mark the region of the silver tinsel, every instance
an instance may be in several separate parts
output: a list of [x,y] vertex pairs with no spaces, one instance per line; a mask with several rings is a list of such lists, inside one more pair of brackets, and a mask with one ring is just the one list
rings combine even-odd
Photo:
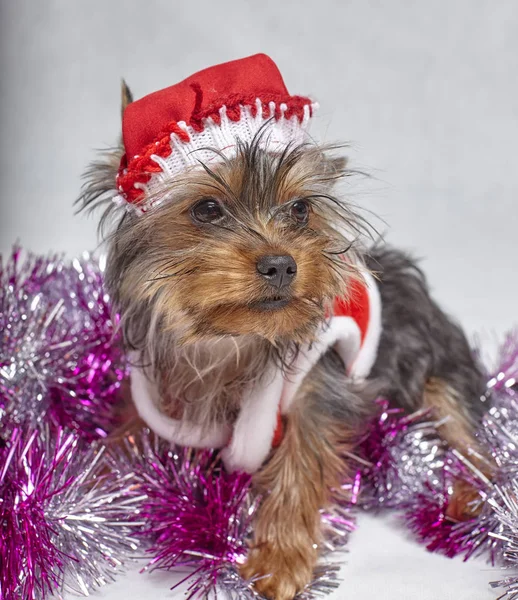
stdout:
[[420,410],[410,415],[405,415],[402,411],[390,408],[387,401],[380,401],[380,413],[369,429],[356,457],[361,469],[362,476],[362,492],[358,502],[366,510],[393,509],[401,509],[421,494],[437,494],[444,488],[444,470],[448,462],[447,444],[440,438],[437,429],[438,423],[431,420],[429,410]]
[[85,253],[81,259],[75,259],[70,263],[57,256],[42,257],[29,254],[23,259],[20,248],[15,248],[9,260],[0,259],[0,329],[2,333],[0,344],[0,424],[4,438],[14,426],[24,425],[37,426],[51,420],[60,425],[74,429],[84,436],[94,439],[105,435],[115,424],[115,407],[121,382],[126,374],[125,359],[115,340],[109,298],[103,290],[103,261],[97,260]]
[[123,470],[102,444],[89,444],[72,433],[47,427],[31,431],[15,429],[10,440],[0,454],[0,598],[7,600],[39,600],[52,595],[60,597],[64,591],[85,595],[112,580],[125,561],[135,556],[139,543],[134,534],[141,526],[138,516],[141,495],[131,472],[123,464]]
[[499,587],[505,590],[504,594],[500,596],[501,599],[506,598],[510,600],[514,600],[518,599],[518,481],[513,480],[506,490],[496,486],[495,495],[490,501],[494,513],[501,527],[500,531],[495,531],[489,534],[503,544],[504,549],[503,556],[504,560],[513,574],[507,576],[498,581],[491,582],[492,587]]

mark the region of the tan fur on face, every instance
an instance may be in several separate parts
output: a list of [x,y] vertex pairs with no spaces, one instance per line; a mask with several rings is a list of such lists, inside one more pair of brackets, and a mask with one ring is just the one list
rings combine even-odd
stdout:
[[[181,331],[181,342],[190,342],[216,335],[258,335],[273,342],[285,336],[296,342],[309,342],[329,303],[338,295],[346,295],[352,279],[358,276],[354,261],[340,260],[337,255],[351,244],[330,222],[337,222],[325,210],[336,210],[324,205],[324,184],[316,177],[322,175],[315,165],[318,154],[313,157],[313,179],[306,153],[301,153],[302,167],[298,164],[277,176],[272,174],[263,181],[250,181],[245,158],[241,156],[218,165],[209,173],[199,170],[177,180],[162,192],[166,197],[174,192],[174,196],[166,199],[161,207],[136,223],[128,233],[128,240],[121,234],[118,240],[120,246],[146,240],[142,253],[121,280],[120,298],[140,296],[140,303],[155,301],[155,311],[163,315],[163,326]],[[266,313],[253,309],[253,303],[273,296],[275,292],[256,271],[257,259],[266,254],[289,254],[296,260],[298,271],[289,293],[291,303],[284,309]],[[196,202],[205,198],[214,198],[221,202],[228,214],[224,224],[202,225],[194,223],[190,211]],[[309,223],[302,227],[294,223],[284,205],[295,199],[313,197]],[[276,158],[266,157],[262,168],[276,172]]]

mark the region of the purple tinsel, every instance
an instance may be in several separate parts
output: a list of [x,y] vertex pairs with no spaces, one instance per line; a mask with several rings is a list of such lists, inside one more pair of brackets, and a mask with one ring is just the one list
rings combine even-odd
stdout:
[[[23,440],[21,430],[14,430],[11,448],[7,447],[2,450],[0,480],[1,501],[0,506],[0,597],[10,600],[21,598],[32,599],[52,592],[59,587],[64,563],[67,558],[51,541],[52,531],[46,522],[44,512],[46,499],[51,498],[54,492],[59,494],[60,482],[55,490],[49,491],[50,478],[44,476],[38,481],[33,481],[32,475],[25,476],[25,462],[24,455],[32,450],[27,459],[31,469],[35,465],[37,478],[38,465],[43,459],[40,448],[34,449],[38,431],[31,432],[27,440]],[[70,444],[72,437],[63,441],[62,449],[65,453]],[[51,468],[59,467],[59,460],[52,463]]]
[[[440,440],[434,423],[419,420],[426,416],[419,413],[408,416],[390,408],[388,402],[382,400],[379,416],[373,421],[360,450],[360,457],[368,464],[362,469],[366,494],[362,505],[372,508],[388,507],[402,511],[405,519],[418,538],[428,549],[451,557],[461,555],[465,560],[473,556],[484,555],[494,564],[505,562],[510,568],[518,568],[518,508],[515,503],[511,506],[509,499],[516,498],[516,478],[518,474],[518,332],[508,335],[500,351],[498,366],[488,378],[487,393],[480,401],[488,402],[488,409],[477,434],[479,446],[484,454],[491,456],[497,467],[489,481],[469,458],[446,448]],[[463,482],[467,483],[473,491],[472,507],[476,516],[461,522],[454,522],[447,516],[451,495],[456,485]],[[500,585],[507,590],[505,597],[518,598],[518,578],[509,577],[492,585]],[[504,552],[510,545],[515,549]]]
[[361,470],[363,482],[360,504],[364,509],[400,508],[419,495],[429,491],[433,493],[442,489],[446,452],[446,445],[439,437],[434,422],[429,419],[430,412],[423,409],[407,416],[401,409],[391,408],[388,399],[379,399],[379,412],[368,428],[357,450],[357,458],[362,466]]
[[[145,433],[128,440],[127,447],[131,469],[135,471],[140,490],[144,497],[138,518],[144,522],[141,532],[152,558],[144,570],[190,568],[191,572],[174,588],[188,581],[188,598],[204,598],[212,591],[220,589],[230,598],[260,598],[253,588],[253,582],[244,580],[238,571],[246,558],[248,543],[253,533],[253,519],[261,499],[251,492],[251,477],[243,473],[225,473],[217,453],[205,450],[180,449]],[[359,478],[334,491],[335,503],[321,515],[325,535],[321,553],[325,555],[344,546],[355,525],[350,513],[351,502],[358,494]],[[312,583],[298,596],[299,600],[308,600],[327,594],[339,585],[338,566],[329,561],[323,561],[317,568]]]
[[499,598],[507,598],[510,600],[518,600],[518,482],[515,478],[506,488],[496,487],[496,494],[490,501],[492,508],[501,528],[493,530],[490,535],[494,537],[504,545],[503,557],[505,566],[511,570],[512,574],[499,581],[490,583],[494,587],[499,587],[505,590],[504,594]]
[[4,436],[14,427],[27,423],[35,427],[49,419],[62,426],[68,427],[91,439],[103,436],[116,424],[116,401],[119,396],[121,383],[126,373],[124,357],[114,337],[114,326],[111,320],[109,298],[103,290],[102,278],[103,274],[102,264],[86,255],[69,263],[57,256],[41,257],[29,255],[22,261],[20,248],[15,248],[7,261],[0,260],[0,329],[2,333],[0,348],[0,422]]
[[[258,598],[251,583],[239,575],[253,531],[253,519],[260,500],[252,495],[249,475],[224,473],[215,452],[176,449],[145,434],[126,440],[126,452],[110,453],[95,438],[104,437],[118,423],[116,406],[126,369],[124,357],[114,338],[116,328],[110,317],[110,302],[102,287],[103,264],[87,256],[68,264],[57,256],[21,258],[17,248],[6,263],[0,262],[0,327],[2,331],[0,357],[0,599],[4,600],[41,600],[67,589],[83,595],[112,579],[123,562],[136,551],[138,540],[152,556],[146,570],[190,567],[189,598],[202,597],[219,587],[230,598]],[[300,600],[308,600],[328,593],[338,586],[337,567],[329,561],[329,553],[344,546],[355,524],[350,510],[354,504],[369,509],[397,509],[417,536],[431,551],[467,558],[481,554],[509,569],[501,581],[491,584],[502,589],[502,598],[518,599],[518,331],[508,335],[482,400],[488,407],[478,434],[478,445],[497,465],[489,481],[470,459],[446,448],[426,410],[406,416],[384,399],[358,450],[358,474],[335,493],[334,504],[321,515],[325,535],[321,549],[323,558],[311,585],[299,595]],[[458,523],[447,517],[453,490],[457,482],[467,482],[474,491],[474,518]]]
[[11,438],[0,450],[0,599],[5,600],[41,600],[51,595],[61,596],[62,589],[85,595],[113,578],[125,559],[133,555],[138,545],[131,533],[140,525],[129,518],[137,509],[139,494],[131,476],[122,477],[112,468],[113,460],[100,444],[92,444],[63,429],[48,426],[36,430],[14,429]]
[[250,494],[250,476],[243,473],[225,474],[214,452],[175,448],[164,442],[160,442],[144,433],[137,445],[129,449],[134,455],[136,476],[145,497],[141,505],[139,518],[147,522],[142,533],[150,545],[148,552],[153,556],[145,569],[172,569],[178,567],[190,567],[195,570],[185,579],[190,581],[189,598],[200,597],[215,587],[222,575],[228,576],[228,572],[236,569],[245,559],[251,524],[258,502]]

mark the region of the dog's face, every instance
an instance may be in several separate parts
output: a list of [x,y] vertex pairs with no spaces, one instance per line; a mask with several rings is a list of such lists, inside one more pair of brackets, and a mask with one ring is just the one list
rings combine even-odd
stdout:
[[274,343],[282,341],[309,342],[336,295],[346,295],[352,278],[358,277],[354,257],[354,244],[363,223],[350,209],[331,196],[335,180],[345,173],[345,160],[328,158],[317,146],[302,146],[277,154],[261,149],[259,141],[249,145],[239,145],[236,155],[229,160],[221,157],[166,184],[161,192],[162,203],[142,216],[126,215],[114,236],[109,257],[108,281],[123,319],[137,313],[148,325],[177,331],[176,338],[186,343],[204,338],[252,335],[263,337]]

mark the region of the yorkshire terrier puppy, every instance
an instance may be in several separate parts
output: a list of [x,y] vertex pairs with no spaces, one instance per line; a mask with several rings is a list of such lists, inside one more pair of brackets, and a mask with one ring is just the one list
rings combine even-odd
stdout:
[[[257,578],[256,587],[267,599],[290,600],[311,581],[321,539],[320,513],[347,474],[347,457],[375,408],[374,399],[381,394],[409,412],[427,406],[444,423],[440,430],[446,442],[464,452],[473,444],[473,429],[482,412],[483,379],[461,329],[433,302],[421,270],[405,253],[380,245],[368,245],[370,225],[337,189],[340,180],[352,174],[345,159],[335,156],[337,148],[319,145],[299,133],[315,108],[307,99],[288,95],[274,63],[262,55],[210,68],[173,87],[132,103],[128,90],[123,88],[124,139],[120,147],[90,167],[80,203],[88,209],[108,200],[103,222],[116,221],[108,240],[107,283],[133,363],[132,390],[140,415],[158,434],[181,444],[221,448],[226,468],[242,468],[253,473],[253,486],[263,498],[243,576]],[[459,500],[454,518],[461,518],[467,507]],[[172,105],[181,107],[182,114],[167,112]]]

